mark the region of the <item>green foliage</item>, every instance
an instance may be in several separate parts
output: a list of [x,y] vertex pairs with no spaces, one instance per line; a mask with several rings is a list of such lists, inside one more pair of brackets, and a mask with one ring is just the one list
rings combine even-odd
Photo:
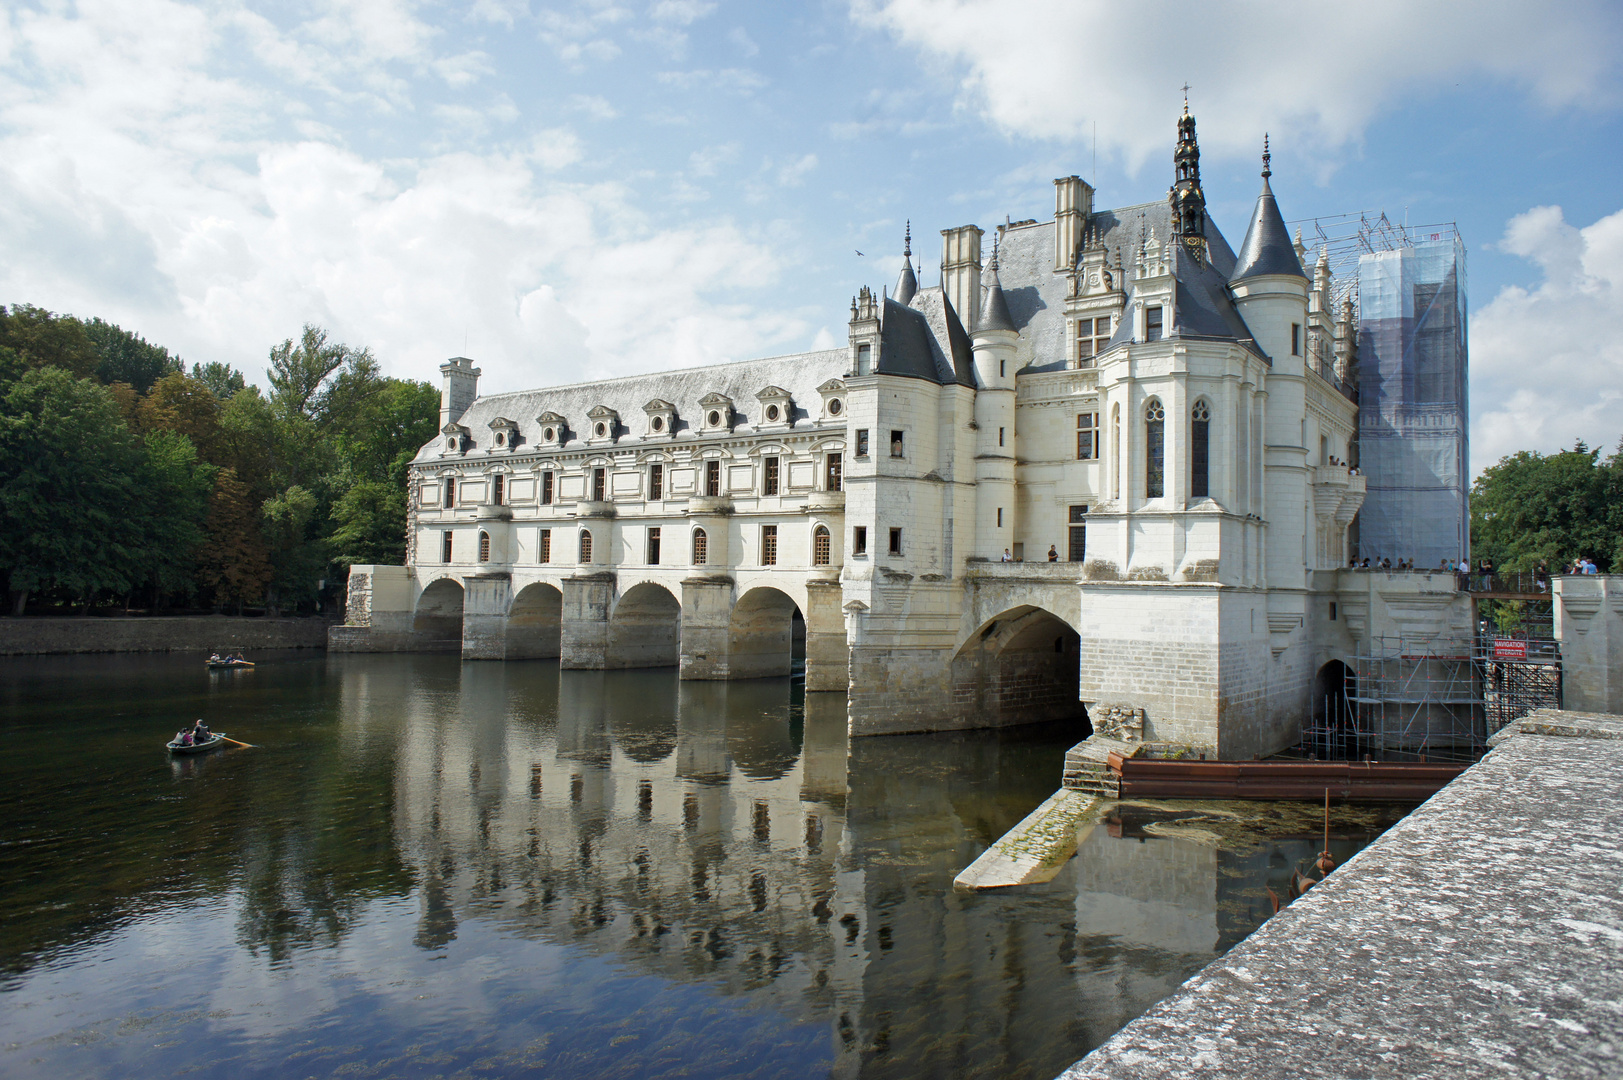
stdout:
[[100,597],[128,598],[138,589],[160,607],[166,598],[192,594],[217,607],[257,604],[309,608],[319,600],[318,581],[338,579],[351,562],[402,562],[407,516],[406,467],[419,448],[437,435],[438,392],[429,384],[386,378],[369,350],[331,341],[314,325],[270,350],[270,394],[248,385],[239,370],[213,360],[187,368],[167,350],[100,319],[82,320],[26,305],[0,311],[0,585],[53,602],[88,603]]
[[330,538],[334,562],[345,567],[355,564],[398,565],[404,563],[407,520],[406,494],[403,485],[364,480],[348,489],[333,507],[332,515],[336,527]]
[[45,309],[23,303],[8,310],[0,304],[0,346],[9,347],[22,357],[27,367],[35,368],[56,367],[80,377],[90,376],[101,360],[95,344],[80,321],[70,316],[59,316]]
[[243,374],[227,364],[215,361],[193,365],[191,377],[200,382],[222,403],[227,401],[238,392],[246,388],[246,382]]
[[81,325],[96,351],[98,358],[94,371],[95,377],[104,384],[128,383],[139,393],[146,394],[155,382],[166,375],[183,372],[184,366],[178,357],[172,357],[167,349],[149,343],[140,336],[97,318],[81,321]]
[[54,366],[32,369],[7,388],[0,413],[0,564],[7,573],[12,591],[60,590],[77,600],[103,589],[122,593],[137,584],[141,535],[130,509],[137,505],[142,449],[124,421],[112,396],[103,388]]
[[1580,556],[1592,557],[1603,574],[1623,564],[1623,449],[1602,463],[1600,453],[1579,442],[1573,449],[1547,456],[1526,450],[1509,456],[1484,471],[1473,486],[1471,500],[1473,558],[1488,557],[1500,572],[1527,572],[1543,564],[1553,573]]

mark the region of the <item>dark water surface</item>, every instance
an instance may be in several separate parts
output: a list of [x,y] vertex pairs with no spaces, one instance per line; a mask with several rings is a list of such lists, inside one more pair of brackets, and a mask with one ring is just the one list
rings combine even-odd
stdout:
[[[461,663],[453,657],[268,656],[253,672],[208,673],[193,655],[0,659],[0,1074],[9,1078],[82,1076],[1051,1077],[1255,928],[1270,911],[1265,889],[1317,852],[1317,810],[1289,804],[1123,804],[1050,884],[989,894],[954,893],[950,879],[1053,790],[1076,731],[1046,726],[1002,732],[847,740],[842,695],[804,695],[786,680],[679,684],[674,672],[560,673],[555,662]],[[257,746],[170,761],[161,743],[195,717]],[[1331,847],[1343,860],[1389,825],[1394,814],[1337,810]]]

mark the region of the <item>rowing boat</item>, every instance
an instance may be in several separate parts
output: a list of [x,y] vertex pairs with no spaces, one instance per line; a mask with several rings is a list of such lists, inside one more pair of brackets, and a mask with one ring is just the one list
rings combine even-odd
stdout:
[[206,666],[211,669],[250,669],[256,666],[254,663],[243,660],[219,661],[211,660],[206,662]]
[[183,744],[177,739],[169,741],[166,745],[171,754],[184,755],[202,753],[220,747],[226,743],[227,739],[225,733],[211,732],[210,737],[207,741],[201,743]]

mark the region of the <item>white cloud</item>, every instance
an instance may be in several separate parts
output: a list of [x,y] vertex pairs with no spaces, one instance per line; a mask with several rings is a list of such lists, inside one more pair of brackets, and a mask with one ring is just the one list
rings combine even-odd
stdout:
[[780,186],[793,187],[803,184],[807,175],[817,167],[818,156],[812,152],[783,163],[777,170],[777,180]]
[[609,120],[617,118],[621,113],[605,98],[597,95],[577,94],[569,95],[566,106],[569,110],[594,120]]
[[747,95],[767,85],[767,78],[752,70],[739,68],[727,68],[718,70],[703,69],[659,72],[656,77],[660,82],[683,90],[710,89],[732,92]]
[[686,26],[711,13],[716,9],[717,4],[703,0],[658,0],[650,7],[649,16],[654,21]]
[[1577,438],[1612,449],[1623,434],[1623,339],[1616,330],[1623,322],[1623,209],[1579,230],[1567,222],[1560,207],[1538,206],[1510,220],[1499,249],[1525,258],[1542,268],[1544,281],[1534,288],[1506,287],[1471,318],[1470,358],[1473,402],[1472,463],[1476,472],[1521,449],[1551,452],[1570,447]]
[[1164,153],[1170,121],[1187,80],[1205,148],[1220,154],[1256,152],[1264,130],[1318,152],[1356,142],[1373,116],[1421,93],[1453,86],[1464,75],[1481,74],[1523,86],[1546,105],[1592,104],[1616,98],[1615,58],[1623,41],[1623,9],[1605,0],[1584,0],[1532,10],[1518,0],[1476,0],[1470,4],[1372,0],[1351,4],[1305,5],[1296,0],[1262,0],[1246,4],[1123,4],[1110,0],[851,0],[856,21],[885,31],[947,69],[961,83],[961,102],[1010,132],[1045,138],[1088,139],[1095,122],[1101,151],[1120,154],[1134,171],[1151,156]]
[[[9,28],[0,75],[0,251],[0,299],[109,318],[194,360],[227,360],[259,378],[267,348],[309,322],[325,324],[338,340],[373,346],[390,373],[422,378],[463,346],[484,365],[489,390],[758,355],[798,344],[813,328],[793,312],[757,312],[744,302],[779,279],[781,247],[717,219],[661,232],[638,197],[622,184],[585,184],[570,177],[587,150],[569,127],[505,131],[499,148],[464,139],[454,149],[401,157],[370,156],[332,136],[333,108],[317,113],[284,82],[256,83],[223,43],[252,36],[258,55],[319,67],[308,24],[284,29],[235,9],[201,10],[167,0],[84,1],[75,16],[57,8],[0,18]],[[392,99],[403,111],[470,128],[489,122],[522,123],[508,99],[469,111],[446,92],[433,32],[378,37],[383,75],[409,89]],[[329,38],[374,32],[372,20],[358,17],[320,25]],[[289,121],[311,137],[288,137],[280,126]],[[349,100],[351,89],[331,87],[335,99]]]

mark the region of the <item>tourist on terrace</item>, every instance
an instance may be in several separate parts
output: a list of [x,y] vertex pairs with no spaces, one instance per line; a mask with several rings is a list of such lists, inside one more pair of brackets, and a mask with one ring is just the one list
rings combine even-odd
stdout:
[[1059,555],[1057,551],[1057,546],[1051,544],[1047,557],[1047,558],[1050,563],[1056,563],[1059,559]]
[[1010,549],[1006,548],[1000,560],[1005,563],[1009,563],[1013,562],[1012,554],[1011,554]]
[[1491,561],[1485,557],[1479,560],[1478,568],[1479,586],[1479,591],[1490,591],[1493,568]]
[[1542,593],[1548,591],[1549,585],[1549,575],[1546,566],[1541,562],[1536,568],[1534,572],[1534,582],[1536,591]]

